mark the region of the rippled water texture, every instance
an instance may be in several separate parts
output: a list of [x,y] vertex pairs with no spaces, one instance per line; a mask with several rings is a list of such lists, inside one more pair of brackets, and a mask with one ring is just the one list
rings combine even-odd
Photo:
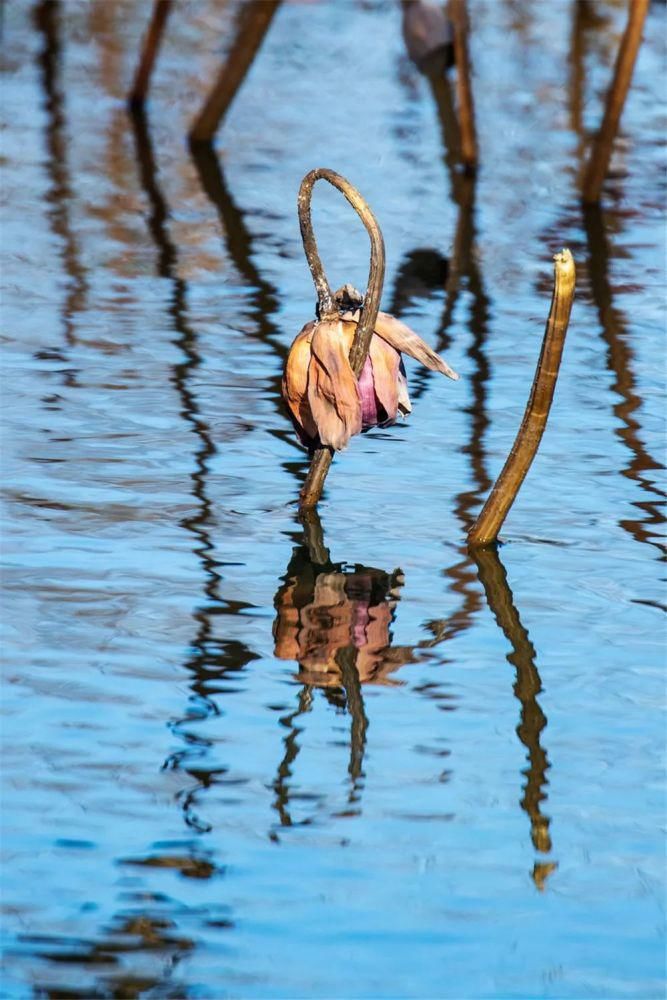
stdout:
[[[660,553],[664,278],[664,4],[652,5],[601,211],[580,209],[576,176],[600,113],[625,15],[624,4],[469,0],[480,167],[477,183],[460,183],[446,154],[447,88],[422,76],[406,55],[398,3],[284,3],[210,153],[193,160],[183,137],[214,78],[233,28],[234,8],[204,1],[175,5],[144,118],[130,119],[123,104],[150,9],[148,3],[17,3],[4,6],[4,561],[4,993],[5,997],[660,997],[664,988],[664,641]],[[407,422],[357,438],[333,466],[319,515],[306,539],[293,505],[307,468],[279,398],[286,349],[315,306],[294,204],[301,176],[319,164],[340,170],[367,195],[384,230],[388,260],[383,306],[413,325],[462,375],[457,384],[407,364],[414,412]],[[578,291],[549,429],[495,555],[472,560],[462,541],[507,453],[524,407],[548,311],[554,250],[570,246],[578,265]],[[366,286],[367,238],[340,194],[317,185],[314,221],[332,283]]]

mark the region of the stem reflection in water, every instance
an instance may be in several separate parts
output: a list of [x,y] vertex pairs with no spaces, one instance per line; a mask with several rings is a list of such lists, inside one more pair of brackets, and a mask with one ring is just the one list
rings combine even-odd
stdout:
[[302,522],[304,529],[300,545],[295,549],[274,602],[277,614],[274,624],[275,656],[296,661],[300,667],[295,679],[302,681],[297,710],[280,720],[290,730],[284,741],[285,755],[279,766],[274,786],[276,797],[274,804],[283,826],[293,825],[289,810],[291,766],[298,753],[296,719],[312,708],[312,689],[321,688],[332,705],[345,706],[351,717],[349,770],[350,782],[349,801],[351,805],[359,800],[363,776],[363,762],[368,724],[362,690],[362,684],[397,684],[389,675],[403,665],[414,661],[413,647],[392,646],[390,628],[403,577],[399,569],[390,574],[376,568],[332,562],[324,541],[321,523],[315,509],[304,511]]
[[[547,754],[541,743],[541,734],[548,723],[536,697],[542,689],[541,679],[535,662],[536,652],[517,610],[504,568],[495,547],[471,551],[478,568],[479,579],[484,589],[488,606],[501,630],[513,648],[506,658],[516,669],[514,693],[520,703],[520,722],[516,731],[528,754],[528,768],[524,772],[526,779],[521,806],[530,818],[532,843],[539,853],[549,853],[552,847],[549,829],[549,819],[541,813],[541,804],[546,798],[545,786],[549,783],[546,776],[549,765]],[[558,865],[554,862],[535,862],[532,877],[538,889],[543,890],[547,878]]]
[[244,644],[217,638],[214,629],[215,616],[237,612],[250,606],[246,602],[223,599],[219,589],[222,578],[220,570],[224,563],[216,558],[212,530],[212,504],[207,491],[210,461],[216,450],[208,426],[199,411],[198,403],[189,385],[190,379],[201,363],[196,334],[187,317],[187,284],[178,274],[177,251],[168,228],[169,209],[158,183],[155,159],[145,116],[140,109],[131,114],[141,183],[149,203],[148,227],[158,252],[157,273],[171,283],[172,292],[169,310],[176,334],[174,341],[183,354],[183,361],[173,365],[171,379],[180,399],[181,414],[194,434],[194,469],[191,474],[191,489],[195,504],[195,512],[181,521],[181,526],[192,536],[193,552],[202,567],[204,602],[192,613],[198,625],[192,644],[193,653],[184,665],[192,676],[191,687],[193,695],[185,718],[172,724],[172,730],[187,744],[185,749],[169,756],[164,767],[184,770],[196,779],[195,786],[181,795],[185,822],[199,833],[211,828],[197,814],[195,807],[198,792],[215,782],[216,774],[196,765],[207,753],[210,742],[188,729],[191,721],[220,713],[217,704],[207,693],[213,678],[219,679],[230,671],[239,671],[257,656]]
[[43,47],[38,57],[42,78],[47,116],[46,135],[47,156],[46,167],[50,182],[47,198],[50,207],[48,213],[53,231],[59,239],[67,290],[63,303],[62,314],[66,343],[71,346],[76,343],[74,316],[85,308],[88,283],[77,239],[71,223],[70,210],[73,194],[68,162],[68,140],[61,79],[60,4],[57,0],[44,0],[36,6],[34,13],[35,24],[43,39]]
[[599,205],[582,205],[583,221],[587,243],[587,265],[591,291],[596,308],[603,338],[607,347],[606,362],[615,379],[613,388],[620,400],[614,404],[614,413],[622,425],[616,429],[616,434],[631,454],[630,463],[621,471],[625,477],[636,482],[651,499],[633,502],[645,515],[643,519],[623,519],[618,523],[638,541],[651,543],[664,553],[666,547],[654,538],[657,532],[649,529],[665,524],[661,508],[664,504],[665,494],[651,479],[648,474],[664,470],[664,465],[649,454],[639,435],[641,425],[634,415],[641,405],[632,368],[633,352],[628,340],[627,324],[624,315],[614,306],[612,289],[609,277],[609,246],[606,233],[605,216]]
[[[653,482],[650,474],[664,470],[664,465],[650,454],[640,437],[641,425],[635,414],[642,406],[633,369],[635,359],[630,340],[629,321],[614,304],[612,284],[609,276],[611,252],[609,234],[618,236],[624,224],[624,214],[610,209],[605,213],[598,204],[580,204],[573,209],[572,215],[581,217],[585,238],[586,268],[592,299],[597,311],[600,331],[607,348],[606,355],[607,368],[614,379],[613,390],[619,398],[612,409],[620,424],[614,431],[631,456],[621,474],[636,483],[649,498],[633,504],[647,516],[640,519],[622,519],[618,524],[636,540],[653,545],[664,554],[666,548],[654,538],[657,532],[649,529],[664,524],[661,508],[664,504],[665,492]],[[598,44],[614,37],[609,24],[601,14],[600,9],[587,2],[574,4],[573,14],[569,93],[570,117],[571,126],[578,139],[578,154],[582,160],[587,143],[582,112],[585,102],[585,71],[590,32],[594,31]],[[618,190],[623,181],[618,177],[613,182]],[[566,222],[571,229],[574,220],[570,215]],[[608,185],[611,194],[614,186]]]

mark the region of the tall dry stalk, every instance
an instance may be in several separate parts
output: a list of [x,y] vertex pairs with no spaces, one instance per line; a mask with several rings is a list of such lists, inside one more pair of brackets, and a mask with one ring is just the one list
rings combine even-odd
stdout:
[[594,140],[584,178],[582,188],[582,197],[585,202],[592,203],[599,201],[602,188],[608,169],[613,147],[624,105],[631,81],[637,55],[641,41],[643,28],[650,0],[628,0],[628,19],[625,31],[620,44],[613,77],[607,96],[605,110],[601,126]]
[[472,547],[488,545],[494,543],[534,458],[545,430],[557,380],[575,289],[575,266],[571,252],[565,249],[554,256],[554,289],[541,351],[524,417],[508,458],[481,512],[468,533],[468,544]]

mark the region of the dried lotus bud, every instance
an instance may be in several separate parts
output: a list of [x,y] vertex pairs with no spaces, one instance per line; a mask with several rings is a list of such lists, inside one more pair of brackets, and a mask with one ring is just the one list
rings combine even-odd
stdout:
[[340,320],[321,320],[305,325],[293,343],[287,359],[283,380],[283,393],[300,440],[311,452],[323,445],[339,450],[345,448],[353,435],[375,426],[387,426],[395,422],[398,416],[412,412],[401,353],[406,353],[428,368],[456,380],[459,376],[408,326],[386,313],[378,313],[368,355],[357,380],[348,359],[360,314],[361,295],[350,286],[345,286],[334,296],[341,309]]

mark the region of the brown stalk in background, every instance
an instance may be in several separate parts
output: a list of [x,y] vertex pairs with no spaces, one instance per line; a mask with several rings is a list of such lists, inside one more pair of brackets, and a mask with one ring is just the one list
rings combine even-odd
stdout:
[[585,202],[592,203],[599,201],[602,187],[606,176],[612,152],[613,142],[615,138],[632,76],[637,55],[641,41],[643,28],[650,0],[628,0],[628,19],[625,31],[621,41],[615,67],[613,79],[608,92],[603,120],[592,147],[582,186],[582,197]]
[[238,32],[224,64],[221,68],[217,79],[189,133],[190,141],[194,143],[206,143],[211,141],[214,135],[246,75],[263,40],[272,19],[277,10],[280,0],[251,0],[242,4]]
[[171,0],[154,0],[151,21],[143,43],[140,60],[136,70],[133,85],[128,98],[128,104],[130,108],[135,110],[143,106],[146,96],[153,68],[160,46],[164,29],[172,6]]
[[538,449],[547,421],[558,375],[575,289],[575,267],[571,252],[565,249],[554,256],[554,290],[541,351],[529,399],[519,431],[503,468],[481,512],[468,533],[468,543],[470,547],[489,545],[494,543]]
[[456,88],[459,122],[461,159],[466,169],[473,172],[476,168],[478,155],[474,119],[474,107],[471,83],[471,70],[468,46],[469,24],[465,0],[450,0],[449,11],[454,30],[454,49],[456,69]]
[[[317,292],[320,320],[339,319],[339,312],[321,262],[312,226],[311,207],[313,185],[319,179],[324,179],[342,192],[359,216],[369,234],[371,245],[371,251],[368,284],[349,357],[354,376],[358,379],[367,357],[378,314],[384,278],[385,264],[384,242],[378,223],[364,198],[345,178],[333,171],[325,168],[318,168],[309,172],[302,181],[298,196],[298,213],[304,250]],[[333,456],[333,450],[329,447],[321,447],[315,451],[306,480],[300,494],[300,509],[312,508],[318,503]]]

